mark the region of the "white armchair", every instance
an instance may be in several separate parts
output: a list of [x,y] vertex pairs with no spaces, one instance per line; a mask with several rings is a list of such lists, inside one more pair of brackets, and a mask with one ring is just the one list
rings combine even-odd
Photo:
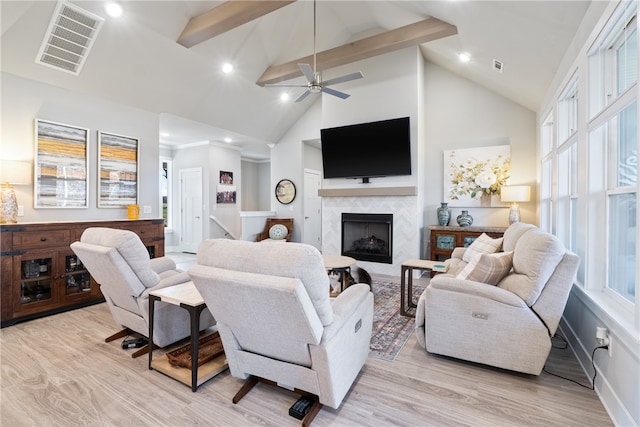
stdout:
[[[155,290],[187,282],[191,280],[188,274],[177,269],[174,261],[166,257],[150,259],[148,251],[138,236],[132,231],[99,227],[92,227],[84,231],[80,240],[71,244],[71,248],[80,259],[99,286],[114,319],[124,329],[104,340],[108,342],[127,335],[134,331],[148,338],[149,292]],[[161,303],[156,305],[154,320],[154,344],[159,347],[164,347],[190,336],[190,319],[187,311],[175,305]],[[200,324],[202,330],[214,325],[215,321],[208,310],[204,310],[201,315]],[[133,358],[145,354],[149,348],[145,347],[133,353]]]
[[462,259],[466,249],[456,248],[449,261],[449,273],[436,275],[419,299],[416,314],[416,333],[418,341],[429,352],[539,376],[551,349],[551,338],[555,334],[579,265],[579,257],[566,249],[556,237],[529,224],[515,223],[505,231],[502,248],[506,252],[512,252],[512,270],[495,285],[459,278],[458,275],[468,264]]
[[[314,247],[302,244],[261,243],[217,239],[203,241],[198,248],[197,264],[189,270],[192,280],[215,317],[225,350],[231,374],[248,381],[233,399],[235,404],[260,378],[291,389],[318,396],[319,403],[338,408],[368,357],[373,318],[373,296],[367,284],[357,284],[350,287],[333,300],[329,298],[329,280],[320,254]],[[320,408],[316,404],[305,421],[307,425]]]

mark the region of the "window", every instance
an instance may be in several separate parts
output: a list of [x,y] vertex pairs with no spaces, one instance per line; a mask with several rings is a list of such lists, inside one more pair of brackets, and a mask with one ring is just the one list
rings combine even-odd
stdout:
[[627,90],[637,82],[637,20],[636,15],[637,5],[636,1],[623,1],[603,31],[603,35],[594,43],[588,53],[588,62],[590,79],[589,84],[589,110],[591,119],[601,112]]
[[[540,227],[556,234],[568,248],[580,255],[582,260],[577,277],[578,284],[609,304],[627,308],[625,316],[640,312],[638,289],[638,264],[637,195],[638,113],[637,109],[638,87],[638,73],[636,16],[638,3],[634,1],[621,1],[567,84],[558,94],[555,104],[555,125],[552,112],[540,123]],[[583,97],[577,90],[583,87],[588,91]],[[586,85],[578,84],[586,77]]]
[[577,78],[574,76],[561,95],[558,104],[558,138],[559,144],[567,140],[571,136],[575,134],[577,130],[578,107],[577,92]]
[[637,102],[635,101],[610,120],[609,127],[609,139],[608,143],[610,156],[607,163],[611,171],[609,179],[608,192],[608,278],[607,287],[633,304],[635,300],[635,281],[637,229],[636,225],[637,179]]
[[552,232],[552,218],[553,216],[552,211],[553,207],[552,200],[553,173],[554,135],[553,112],[546,117],[541,127],[541,156],[542,160],[540,190],[540,228],[548,232]]

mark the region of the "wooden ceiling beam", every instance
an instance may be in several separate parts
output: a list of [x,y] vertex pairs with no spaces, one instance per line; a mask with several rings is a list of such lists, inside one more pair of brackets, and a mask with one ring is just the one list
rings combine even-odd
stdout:
[[[422,21],[343,45],[316,54],[317,68],[318,72],[357,61],[438,39],[457,34],[457,27],[435,18],[429,18]],[[313,54],[287,63],[268,67],[256,83],[261,86],[289,80],[303,75],[297,64],[304,63],[313,65]]]
[[278,0],[274,1],[264,0],[256,1],[230,0],[204,13],[190,19],[178,39],[178,43],[188,48],[221,34],[290,4],[297,0]]

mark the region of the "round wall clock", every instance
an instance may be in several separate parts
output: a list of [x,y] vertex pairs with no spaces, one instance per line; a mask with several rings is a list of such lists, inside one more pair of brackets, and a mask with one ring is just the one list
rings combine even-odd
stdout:
[[291,180],[287,179],[282,179],[277,183],[275,190],[275,195],[278,201],[283,204],[289,204],[295,199],[296,193],[296,188],[294,184]]

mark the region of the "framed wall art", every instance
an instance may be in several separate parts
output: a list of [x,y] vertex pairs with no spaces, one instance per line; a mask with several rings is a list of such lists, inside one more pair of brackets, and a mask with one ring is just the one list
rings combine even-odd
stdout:
[[35,128],[34,179],[34,208],[88,208],[88,161],[89,149],[88,145],[89,129],[44,120],[35,119]]
[[220,180],[219,178],[219,183],[225,185],[233,185],[233,172],[227,171],[221,171],[219,172]]
[[291,180],[287,179],[281,179],[277,184],[275,190],[275,194],[276,198],[280,203],[284,204],[288,204],[292,203],[295,198],[296,194],[296,189],[295,185]]
[[230,185],[221,184],[217,186],[216,202],[219,204],[236,204],[236,186]]
[[133,204],[137,204],[138,184],[139,139],[131,137],[98,131],[98,208],[123,208]]
[[500,188],[506,184],[510,176],[511,159],[510,154],[510,145],[501,145],[475,148],[444,151],[444,201],[453,207],[502,207],[506,206],[500,200]]

